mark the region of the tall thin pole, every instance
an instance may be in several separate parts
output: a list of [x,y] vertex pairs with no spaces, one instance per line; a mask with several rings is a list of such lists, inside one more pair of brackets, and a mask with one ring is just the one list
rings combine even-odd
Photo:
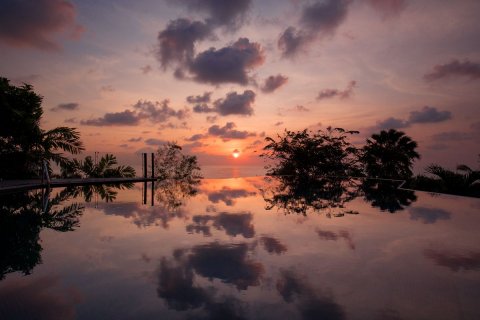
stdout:
[[154,169],[154,153],[151,153],[151,177],[153,180],[155,176]]
[[143,153],[143,157],[144,171],[144,177],[146,180],[147,176],[147,153]]

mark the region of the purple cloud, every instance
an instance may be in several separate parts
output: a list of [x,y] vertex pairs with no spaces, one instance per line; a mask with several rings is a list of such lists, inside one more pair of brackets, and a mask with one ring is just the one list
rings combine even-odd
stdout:
[[196,13],[198,12],[207,13],[207,18],[206,20],[209,25],[216,26],[223,26],[234,30],[240,27],[244,22],[246,14],[251,6],[251,0],[176,0],[170,2],[177,4],[186,5],[189,10]]
[[211,99],[211,96],[212,92],[206,92],[202,95],[193,96],[188,96],[186,99],[188,103],[192,104],[205,103],[209,103]]
[[257,134],[253,132],[235,130],[236,126],[236,124],[232,122],[227,122],[225,126],[221,127],[219,125],[215,125],[211,126],[208,130],[208,134],[212,136],[214,136],[222,138],[222,140],[227,141],[233,139],[245,139],[249,137],[253,137],[257,136]]
[[293,57],[302,49],[317,39],[332,36],[340,25],[345,19],[347,15],[349,6],[353,2],[350,0],[332,0],[318,1],[309,2],[309,4],[303,8],[302,14],[299,22],[300,28],[288,27],[281,35],[277,44],[284,57]]
[[78,103],[60,103],[62,104],[58,104],[57,106],[50,109],[52,111],[73,111],[78,109],[79,105]]
[[408,123],[410,124],[419,123],[432,123],[441,122],[452,119],[452,113],[448,111],[439,111],[434,107],[424,106],[421,111],[414,111],[410,112]]
[[236,42],[229,46],[219,49],[212,48],[196,55],[188,67],[190,72],[196,81],[203,83],[209,83],[214,85],[218,85],[224,83],[235,83],[243,85],[248,84],[249,80],[248,72],[260,65],[264,63],[265,57],[264,52],[259,43],[251,42],[246,38],[239,38]]
[[273,92],[288,82],[288,77],[286,77],[280,74],[279,74],[275,76],[269,76],[261,87],[261,90],[265,93],[271,93]]
[[212,35],[212,30],[205,22],[187,20],[182,18],[170,21],[166,28],[158,34],[158,40],[159,44],[157,52],[157,57],[164,69],[175,62],[183,66],[193,60],[195,42],[206,39]]
[[167,99],[161,102],[141,101],[140,99],[136,104],[132,106],[133,111],[128,109],[121,112],[107,113],[102,117],[96,119],[82,120],[80,123],[84,125],[99,126],[111,126],[118,125],[131,126],[139,124],[141,120],[147,120],[154,123],[164,122],[171,118],[175,118],[181,120],[186,118],[190,115],[188,109],[175,110],[168,106],[169,102]]
[[444,64],[437,65],[433,67],[433,71],[429,73],[424,75],[424,79],[429,82],[452,77],[464,77],[468,78],[472,80],[476,80],[480,79],[480,64],[469,60],[460,61],[456,59],[454,59],[449,62]]
[[73,39],[80,36],[85,28],[75,23],[76,10],[74,5],[68,1],[62,0],[44,0],[28,1],[6,0],[2,1],[0,13],[0,40],[8,45],[15,47],[31,47],[44,50],[59,50],[60,47],[55,38],[57,34],[61,33],[66,34]]
[[194,112],[201,113],[208,113],[215,112],[219,114],[224,116],[231,115],[240,115],[249,116],[253,115],[254,111],[252,106],[255,100],[256,96],[254,92],[250,90],[246,90],[243,94],[239,94],[236,92],[232,92],[228,93],[224,99],[219,99],[214,102],[213,106],[211,106],[206,103],[197,104],[193,109]]
[[356,86],[357,86],[357,82],[355,81],[350,81],[346,88],[344,90],[332,89],[325,89],[319,92],[319,93],[316,99],[319,100],[329,99],[333,98],[338,97],[341,99],[345,99],[349,98],[353,95],[353,91]]

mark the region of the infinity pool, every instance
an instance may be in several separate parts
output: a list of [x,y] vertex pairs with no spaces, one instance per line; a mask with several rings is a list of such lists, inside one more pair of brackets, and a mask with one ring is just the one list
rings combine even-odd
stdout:
[[128,188],[101,187],[54,191],[48,195],[38,192],[1,197],[0,319],[480,319],[480,199],[433,195],[372,183],[367,186],[357,181],[345,183],[325,191],[298,189],[275,179],[249,178],[206,180],[194,188],[179,186],[157,186],[152,193],[151,185],[135,185]]

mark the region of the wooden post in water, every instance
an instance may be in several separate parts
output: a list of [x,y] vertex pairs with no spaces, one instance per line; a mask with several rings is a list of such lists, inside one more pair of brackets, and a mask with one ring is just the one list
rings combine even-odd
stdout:
[[151,153],[151,177],[153,180],[155,176],[154,167],[154,153]]
[[143,153],[143,157],[144,173],[144,177],[146,180],[147,176],[147,153]]

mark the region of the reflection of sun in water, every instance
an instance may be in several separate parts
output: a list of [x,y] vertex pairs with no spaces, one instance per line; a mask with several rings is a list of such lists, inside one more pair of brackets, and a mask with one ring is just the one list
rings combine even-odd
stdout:
[[232,156],[235,158],[238,158],[240,155],[240,153],[238,149],[236,149],[232,152]]

